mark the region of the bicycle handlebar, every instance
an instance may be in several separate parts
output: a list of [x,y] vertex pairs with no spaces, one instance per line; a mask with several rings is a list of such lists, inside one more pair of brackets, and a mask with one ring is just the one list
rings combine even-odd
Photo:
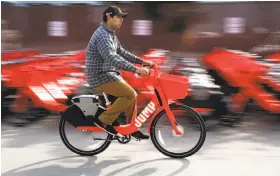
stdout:
[[158,76],[159,72],[158,67],[159,66],[155,64],[153,65],[153,69],[155,72],[155,76]]
[[[157,76],[158,74],[158,67],[155,63],[152,67],[150,66],[143,66],[149,70],[149,72],[148,76]],[[141,74],[135,73],[136,78],[137,77],[141,77],[139,75]],[[154,75],[153,73],[154,70]]]

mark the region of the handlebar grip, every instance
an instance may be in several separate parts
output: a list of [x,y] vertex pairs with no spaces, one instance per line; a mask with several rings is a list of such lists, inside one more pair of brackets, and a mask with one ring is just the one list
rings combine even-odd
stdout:
[[[143,67],[149,70],[149,72],[147,76],[149,76],[155,73],[157,73],[158,69],[157,71],[157,66],[158,65],[154,64],[151,66],[147,66],[149,65],[143,66]],[[136,78],[140,77],[141,75],[137,73],[134,74]]]
[[149,69],[153,69],[155,66],[155,64],[151,66],[150,65],[146,65],[144,66],[143,64],[143,67]]
[[[143,77],[141,74],[135,73],[134,74],[136,78],[141,77]],[[149,76],[150,75],[152,70],[149,69],[149,72],[147,76]]]

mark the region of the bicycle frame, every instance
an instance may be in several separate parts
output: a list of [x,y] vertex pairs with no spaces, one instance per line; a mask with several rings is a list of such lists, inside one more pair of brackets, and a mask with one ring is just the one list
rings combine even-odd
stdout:
[[[159,77],[160,73],[159,74],[156,64],[154,67],[154,74],[153,79],[154,77],[153,85],[155,93],[152,98],[152,100],[148,104],[138,116],[136,116],[136,109],[134,112],[131,123],[124,125],[117,126],[113,127],[121,134],[124,135],[128,135],[136,131],[142,126],[145,121],[151,117],[148,128],[149,133],[150,131],[150,127],[153,120],[158,114],[160,111],[165,110],[174,130],[178,135],[179,135],[183,134],[178,130],[176,121],[174,116],[170,109],[168,102],[168,99],[166,98],[157,78]],[[80,130],[90,131],[97,132],[101,132],[105,131],[98,127],[92,126],[78,126],[77,129]]]

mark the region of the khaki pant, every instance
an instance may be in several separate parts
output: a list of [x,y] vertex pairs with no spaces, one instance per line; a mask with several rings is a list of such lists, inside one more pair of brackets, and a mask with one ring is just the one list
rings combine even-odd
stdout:
[[96,88],[96,91],[101,93],[102,92],[106,93],[106,94],[118,97],[114,103],[112,104],[111,108],[106,111],[105,111],[99,116],[99,120],[104,123],[110,125],[119,117],[120,113],[124,112],[125,111],[128,122],[129,123],[133,115],[137,113],[136,104],[136,100],[137,94],[133,88],[127,83],[123,80],[119,81],[118,81],[106,83]]

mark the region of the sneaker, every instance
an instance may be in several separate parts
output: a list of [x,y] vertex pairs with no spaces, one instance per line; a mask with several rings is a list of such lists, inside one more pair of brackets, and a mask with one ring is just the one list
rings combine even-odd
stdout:
[[139,130],[135,132],[130,135],[138,139],[149,139],[149,135],[147,135],[143,133]]
[[95,118],[94,123],[94,124],[108,133],[114,136],[119,135],[117,136],[121,136],[114,128],[112,125],[108,125],[102,122],[97,118]]

